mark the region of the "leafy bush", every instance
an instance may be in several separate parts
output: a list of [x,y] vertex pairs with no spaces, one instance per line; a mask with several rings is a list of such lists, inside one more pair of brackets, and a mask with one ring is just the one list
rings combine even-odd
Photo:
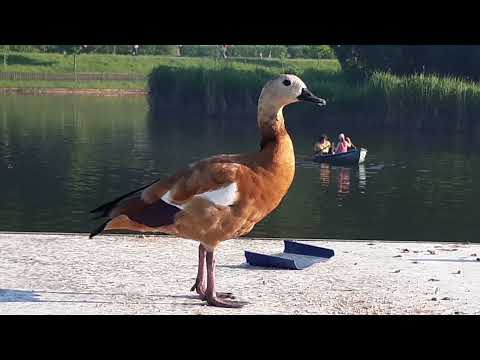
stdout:
[[375,71],[389,72],[400,75],[420,73],[458,76],[475,79],[480,79],[480,69],[477,64],[480,60],[480,46],[474,45],[335,45],[333,47],[336,55],[344,70],[348,73],[356,75],[370,75]]
[[184,45],[180,48],[180,52],[181,56],[194,57],[214,57],[219,55],[219,50],[218,46],[214,45]]
[[[227,48],[227,57],[233,57],[258,58],[261,54],[262,57],[283,58],[287,57],[297,58],[332,59],[336,58],[330,46],[325,45],[235,45]],[[75,51],[83,53],[102,53],[126,55],[132,53],[133,45],[89,45],[85,48],[81,45],[10,45],[10,51],[19,52],[26,52],[71,53]],[[217,57],[222,56],[222,45],[181,45],[179,48],[181,56],[188,57]],[[139,45],[139,53],[147,55],[166,55],[173,56],[177,55],[177,45]]]
[[162,55],[175,56],[177,53],[177,46],[173,45],[140,45],[140,46],[139,50],[140,54],[149,55]]
[[333,50],[330,46],[326,45],[289,45],[288,48],[288,53],[289,57],[294,58],[305,58],[326,59],[335,59],[335,54]]

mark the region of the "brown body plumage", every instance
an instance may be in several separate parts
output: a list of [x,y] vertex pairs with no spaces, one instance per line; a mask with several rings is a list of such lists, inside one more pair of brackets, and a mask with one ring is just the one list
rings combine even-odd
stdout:
[[[155,232],[169,234],[201,242],[200,248],[199,271],[194,289],[212,305],[234,307],[240,304],[220,299],[214,288],[214,261],[213,252],[220,242],[229,239],[237,238],[250,232],[256,223],[262,220],[278,206],[286,194],[293,180],[295,171],[295,160],[292,142],[285,128],[282,110],[285,105],[300,100],[305,100],[321,104],[325,102],[313,96],[300,79],[291,75],[283,75],[265,85],[259,100],[258,121],[262,137],[260,151],[245,154],[229,155],[219,155],[201,160],[185,168],[168,178],[156,182],[93,210],[109,218],[91,237],[103,231],[114,230],[125,230],[141,232]],[[209,277],[207,286],[205,286],[205,262],[213,274],[208,273]]]

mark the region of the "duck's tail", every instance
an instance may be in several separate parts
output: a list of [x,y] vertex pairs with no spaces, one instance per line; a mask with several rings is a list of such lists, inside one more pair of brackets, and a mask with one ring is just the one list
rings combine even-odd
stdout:
[[99,234],[104,230],[110,220],[110,219],[103,223],[98,227],[90,233],[89,237],[90,239]]
[[111,201],[101,205],[94,209],[89,212],[92,214],[99,214],[91,220],[95,220],[106,217],[109,217],[109,219],[103,223],[94,230],[91,233],[89,237],[90,239],[99,234],[104,230],[107,225],[111,220],[110,216],[113,210],[119,206],[121,202],[134,195],[138,193],[150,185],[150,184],[143,187],[130,192],[115,199]]
[[93,214],[98,213],[102,213],[93,219],[98,219],[104,217],[109,216],[110,213],[117,205],[119,203],[123,200],[143,190],[152,184],[148,184],[148,185],[142,187],[119,197],[107,203],[101,205],[94,209],[89,212]]

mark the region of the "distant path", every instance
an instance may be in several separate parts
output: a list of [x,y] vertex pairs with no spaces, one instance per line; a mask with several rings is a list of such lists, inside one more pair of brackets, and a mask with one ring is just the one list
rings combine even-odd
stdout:
[[334,249],[337,254],[330,262],[317,264],[303,271],[271,270],[250,267],[245,264],[244,249],[275,254],[283,250],[283,241],[245,239],[228,241],[221,247],[218,256],[217,284],[220,291],[231,291],[241,300],[251,302],[245,308],[236,310],[207,307],[189,291],[196,275],[197,255],[197,244],[192,241],[163,237],[101,236],[90,240],[87,235],[37,234],[12,234],[0,233],[0,314],[295,314],[480,314],[480,261],[475,260],[480,253],[480,244],[423,243],[415,242],[315,241],[314,244]]
[[149,93],[147,90],[139,89],[112,89],[108,88],[102,89],[70,88],[31,88],[23,87],[17,88],[11,87],[13,88],[0,88],[0,94],[34,95],[84,95],[107,96],[143,96]]

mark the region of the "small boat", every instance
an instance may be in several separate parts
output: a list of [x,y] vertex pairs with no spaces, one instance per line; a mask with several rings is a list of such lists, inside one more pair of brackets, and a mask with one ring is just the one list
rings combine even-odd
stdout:
[[364,162],[367,153],[367,149],[363,148],[358,149],[354,149],[344,153],[323,155],[319,154],[315,154],[312,160],[320,163],[327,163],[335,165],[354,165],[359,164]]

